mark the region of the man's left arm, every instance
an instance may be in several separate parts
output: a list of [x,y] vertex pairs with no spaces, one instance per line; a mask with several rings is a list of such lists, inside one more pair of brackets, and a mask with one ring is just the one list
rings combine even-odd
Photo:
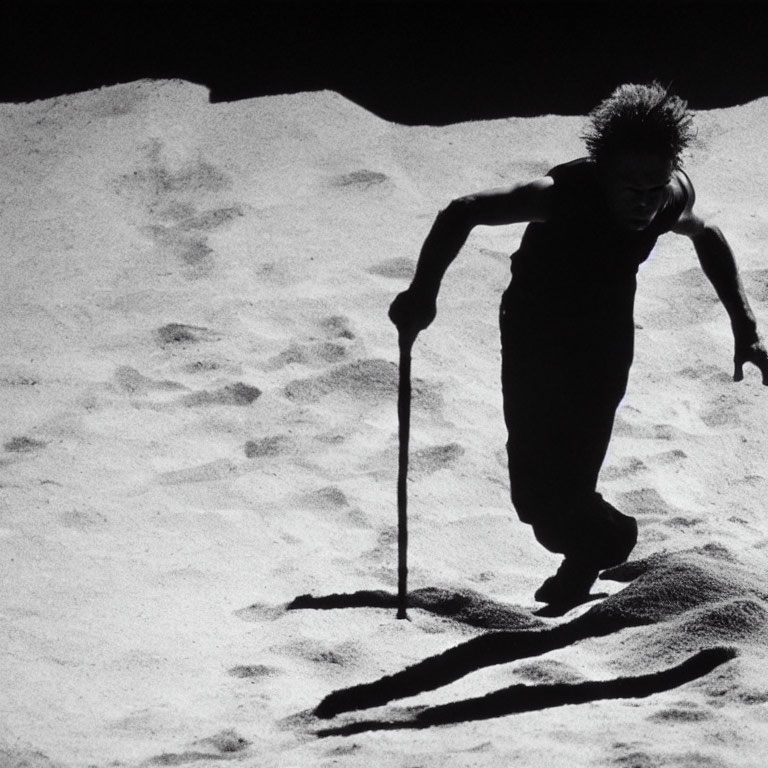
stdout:
[[685,235],[691,239],[702,268],[728,313],[733,331],[735,344],[734,359],[734,381],[741,381],[743,377],[743,365],[748,362],[758,367],[762,374],[763,384],[768,385],[768,355],[758,332],[756,320],[746,295],[733,252],[720,229],[707,223],[692,211],[692,198],[687,208],[673,229],[676,233]]

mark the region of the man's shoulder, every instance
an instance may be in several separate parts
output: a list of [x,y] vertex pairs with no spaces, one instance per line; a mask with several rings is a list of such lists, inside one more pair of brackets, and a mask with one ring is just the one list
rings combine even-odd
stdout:
[[603,203],[599,188],[594,161],[588,157],[582,157],[557,165],[546,174],[554,180],[553,189],[553,210],[556,218],[573,222],[590,220],[601,214]]
[[559,179],[568,180],[572,179],[575,180],[581,177],[590,177],[594,176],[594,161],[588,157],[581,157],[557,165],[550,169],[546,175],[551,177],[558,181]]
[[684,199],[686,208],[692,208],[695,200],[695,190],[688,174],[681,168],[674,170],[672,177],[672,185],[673,193]]
[[707,223],[693,211],[696,196],[694,188],[689,177],[685,171],[678,169],[673,174],[673,179],[671,183],[673,200],[676,216],[671,228],[672,232],[693,238],[700,234]]

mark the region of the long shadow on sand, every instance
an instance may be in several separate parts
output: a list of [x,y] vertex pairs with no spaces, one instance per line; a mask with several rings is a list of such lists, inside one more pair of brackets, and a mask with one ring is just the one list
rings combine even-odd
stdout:
[[[484,696],[432,707],[411,708],[405,711],[406,718],[400,719],[360,721],[337,727],[318,730],[317,736],[346,736],[368,731],[402,729],[418,729],[498,717],[572,704],[580,704],[598,700],[622,698],[641,698],[669,690],[702,677],[737,655],[734,648],[716,647],[701,651],[680,664],[665,670],[641,676],[615,678],[610,680],[536,685],[514,685]],[[323,705],[327,703],[327,698],[315,712],[320,717],[328,716]]]
[[[484,667],[511,662],[568,646],[588,638],[605,636],[632,627],[665,623],[664,633],[672,647],[693,646],[699,650],[683,662],[650,674],[602,681],[525,686],[519,684],[479,698],[433,707],[408,710],[386,720],[354,723],[321,731],[317,735],[345,735],[367,730],[414,728],[485,718],[607,698],[642,697],[674,688],[703,676],[738,655],[735,649],[722,644],[743,639],[768,627],[767,593],[755,588],[754,576],[741,572],[730,553],[716,546],[697,550],[655,556],[606,571],[602,577],[631,584],[574,619],[552,627],[523,611],[467,593],[458,595],[430,589],[414,593],[412,603],[479,627],[510,627],[487,633],[381,679],[332,692],[318,706],[313,714],[322,718],[382,705],[446,685]],[[288,606],[292,609],[365,606],[391,607],[391,596],[384,592],[364,592],[353,595],[312,598],[304,596]]]

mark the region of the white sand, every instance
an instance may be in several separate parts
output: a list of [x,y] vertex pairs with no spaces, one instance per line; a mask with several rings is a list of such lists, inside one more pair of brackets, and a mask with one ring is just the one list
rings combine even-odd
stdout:
[[[388,303],[408,283],[419,248],[437,210],[457,194],[527,179],[580,154],[581,119],[548,116],[415,129],[385,123],[330,91],[210,105],[204,88],[181,82],[142,82],[25,105],[0,105],[0,244],[3,258],[0,469],[0,765],[11,766],[215,765],[225,760],[256,766],[759,766],[768,732],[766,458],[768,446],[768,393],[753,368],[741,384],[732,383],[730,327],[685,238],[666,236],[640,273],[636,362],[601,481],[604,495],[640,520],[640,537],[628,583],[599,582],[612,596],[558,619],[533,619],[533,590],[559,564],[516,519],[508,500],[499,379],[497,304],[523,227],[477,229],[445,280],[437,321],[414,348],[415,399],[412,438],[410,584],[426,607],[397,622],[392,609],[284,610],[295,596],[396,589],[396,334],[386,318]],[[697,187],[699,212],[712,215],[734,246],[758,319],[768,324],[766,99],[740,107],[697,114],[698,138],[686,166]],[[481,669],[444,688],[324,721],[309,713],[332,691],[375,680],[488,632],[468,622],[472,612],[493,627],[555,627],[582,615],[583,638],[541,654]],[[643,675],[675,666],[702,648],[733,647],[739,655],[701,678],[643,698],[599,700],[421,729],[372,730],[318,738],[320,729],[412,719],[420,707],[459,701],[518,684],[535,686]],[[447,617],[455,592],[465,592],[463,615]]]

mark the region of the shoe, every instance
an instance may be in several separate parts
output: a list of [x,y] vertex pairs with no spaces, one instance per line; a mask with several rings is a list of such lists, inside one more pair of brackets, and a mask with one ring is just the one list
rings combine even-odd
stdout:
[[587,534],[587,540],[580,557],[592,563],[601,570],[618,565],[626,561],[636,544],[638,536],[638,528],[636,519],[611,509],[609,513],[596,521],[592,532]]
[[552,604],[567,604],[581,602],[587,596],[601,569],[593,564],[579,558],[566,557],[558,569],[555,575],[547,578],[534,595],[536,601]]

